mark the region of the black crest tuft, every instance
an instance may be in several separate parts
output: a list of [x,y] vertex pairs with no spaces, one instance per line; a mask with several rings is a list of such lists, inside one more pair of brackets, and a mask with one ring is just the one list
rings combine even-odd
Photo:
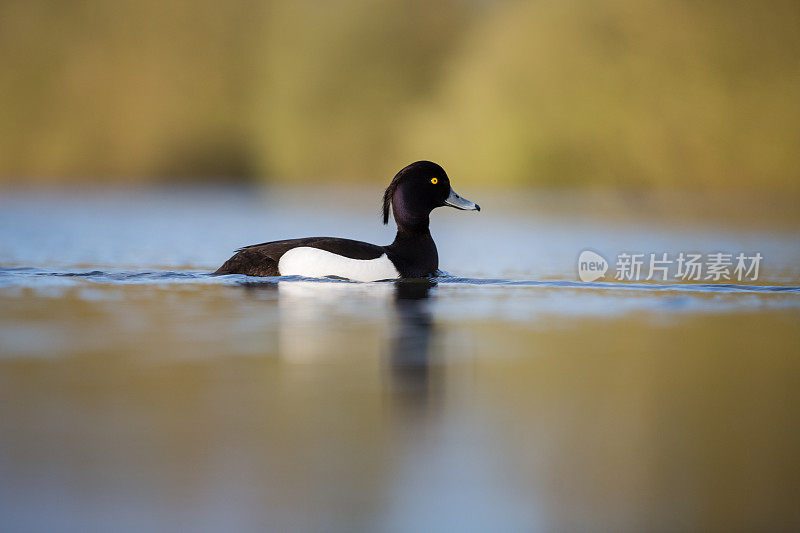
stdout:
[[398,186],[400,173],[398,173],[388,187],[386,188],[383,199],[383,221],[384,225],[388,224],[389,218],[389,214],[393,196]]

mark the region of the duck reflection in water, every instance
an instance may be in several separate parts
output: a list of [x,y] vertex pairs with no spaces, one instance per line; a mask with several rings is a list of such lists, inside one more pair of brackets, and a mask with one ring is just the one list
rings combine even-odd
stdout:
[[436,285],[435,281],[428,279],[414,279],[395,282],[395,305],[398,319],[396,333],[391,342],[390,361],[394,387],[405,399],[423,403],[427,401],[432,390],[431,377],[431,348],[434,332],[433,319],[430,307],[430,292]]
[[384,355],[391,378],[390,390],[399,394],[402,399],[417,403],[427,401],[432,388],[431,377],[432,349],[435,331],[430,304],[431,291],[437,283],[430,279],[405,279],[389,283],[362,284],[319,281],[264,281],[243,283],[244,288],[261,298],[277,303],[277,335],[275,349],[282,360],[295,363],[323,362],[339,355],[352,358],[353,352],[374,346],[377,354]]

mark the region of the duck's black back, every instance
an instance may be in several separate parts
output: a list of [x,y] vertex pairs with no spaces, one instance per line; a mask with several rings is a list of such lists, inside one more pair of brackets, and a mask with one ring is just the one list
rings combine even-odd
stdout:
[[247,246],[240,249],[214,273],[215,275],[236,274],[242,274],[252,276],[279,276],[278,264],[282,255],[293,248],[302,247],[316,248],[352,259],[368,260],[375,259],[388,252],[384,247],[360,241],[330,237],[310,237],[305,238],[276,241]]

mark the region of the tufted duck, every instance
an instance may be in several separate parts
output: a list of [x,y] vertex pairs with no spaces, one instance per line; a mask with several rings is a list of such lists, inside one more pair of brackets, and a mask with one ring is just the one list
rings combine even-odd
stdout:
[[391,206],[398,229],[395,241],[386,247],[347,239],[328,237],[315,237],[276,241],[243,247],[217,270],[215,274],[243,274],[253,276],[270,276],[337,277],[360,281],[373,281],[398,278],[414,278],[434,275],[438,268],[438,253],[429,230],[429,215],[436,207],[449,206],[464,210],[481,210],[478,205],[461,197],[452,190],[448,177],[442,167],[430,161],[418,161],[407,166],[398,172],[384,193],[383,204],[383,222],[387,225]]

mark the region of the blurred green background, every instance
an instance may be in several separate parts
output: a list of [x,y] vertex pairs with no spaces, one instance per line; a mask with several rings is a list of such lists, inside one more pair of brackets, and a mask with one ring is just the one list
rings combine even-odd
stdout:
[[166,2],[135,0],[99,1],[18,0],[0,2],[0,183],[40,184],[208,180],[313,182],[375,180],[383,183],[405,163],[424,158],[439,161],[461,183],[561,186],[800,191],[800,3],[795,0],[748,1],[590,0],[489,1],[469,0],[419,1],[177,0]]

